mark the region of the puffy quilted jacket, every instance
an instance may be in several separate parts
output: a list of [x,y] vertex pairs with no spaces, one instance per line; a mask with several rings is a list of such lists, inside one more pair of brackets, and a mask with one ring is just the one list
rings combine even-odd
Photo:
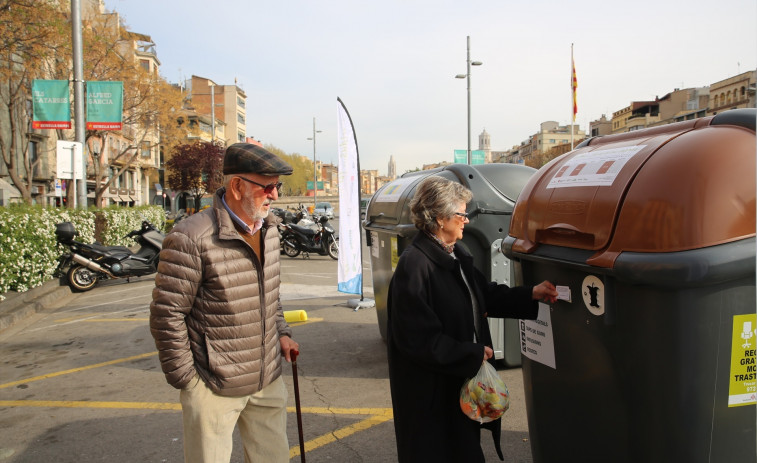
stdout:
[[180,222],[164,240],[150,311],[150,328],[157,347],[162,369],[170,385],[183,389],[197,373],[215,393],[225,396],[240,396],[255,393],[280,376],[282,367],[279,335],[291,335],[279,302],[280,268],[279,262],[280,246],[276,225],[278,219],[271,213],[263,222],[262,262],[239,234],[221,201],[224,190],[216,192],[213,206]]

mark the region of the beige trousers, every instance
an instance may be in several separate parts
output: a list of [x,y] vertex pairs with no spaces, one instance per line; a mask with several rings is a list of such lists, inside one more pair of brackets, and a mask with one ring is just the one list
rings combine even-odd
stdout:
[[289,462],[289,447],[286,431],[286,419],[287,391],[281,376],[262,390],[252,395],[240,397],[223,397],[213,393],[197,375],[180,393],[183,415],[184,456],[187,463],[224,463],[230,461],[232,450],[232,434],[236,425],[238,424],[244,449],[245,463],[268,463]]

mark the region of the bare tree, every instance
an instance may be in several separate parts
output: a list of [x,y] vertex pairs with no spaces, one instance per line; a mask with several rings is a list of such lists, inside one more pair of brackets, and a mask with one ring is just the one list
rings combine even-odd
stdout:
[[34,168],[39,164],[39,158],[33,160],[29,148],[29,141],[32,134],[31,123],[31,81],[36,78],[68,78],[60,56],[70,56],[70,38],[65,36],[68,24],[57,1],[44,2],[37,0],[5,0],[0,3],[0,113],[0,148],[3,164],[12,182],[20,193],[25,203],[31,204]]

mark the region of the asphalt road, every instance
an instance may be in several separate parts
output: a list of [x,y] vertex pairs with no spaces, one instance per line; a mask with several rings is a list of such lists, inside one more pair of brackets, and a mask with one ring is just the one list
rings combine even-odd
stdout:
[[[62,308],[38,314],[0,334],[0,462],[183,462],[181,420],[178,392],[165,382],[148,327],[149,305],[153,283],[151,276],[136,280],[98,285],[93,291],[74,296]],[[306,310],[308,321],[293,324],[294,336],[301,346],[298,367],[307,461],[312,462],[396,462],[385,346],[378,331],[375,307],[353,311],[346,303],[357,296],[336,292],[337,262],[325,256],[282,258],[282,295],[284,310]],[[532,462],[528,438],[521,369],[499,370],[511,393],[511,408],[504,417],[502,440],[507,462]],[[300,461],[291,367],[285,366],[285,380],[290,391],[288,432],[292,461]],[[487,461],[498,461],[488,432],[481,435]],[[367,251],[364,255],[365,298],[373,298]],[[232,462],[243,462],[241,447],[236,441]]]

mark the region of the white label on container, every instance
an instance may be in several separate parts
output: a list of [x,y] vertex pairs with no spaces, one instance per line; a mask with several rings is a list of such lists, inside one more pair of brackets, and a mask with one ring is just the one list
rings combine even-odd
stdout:
[[599,316],[604,314],[605,310],[605,290],[604,285],[601,279],[593,275],[587,275],[583,281],[581,291],[586,308],[593,314]]
[[588,186],[611,186],[614,181],[627,161],[647,145],[624,147],[603,149],[579,154],[566,161],[550,181],[546,189],[557,188]]
[[541,363],[556,370],[554,342],[553,334],[551,323],[550,306],[543,303],[539,303],[538,319],[534,320],[520,320],[520,330],[521,352],[522,354],[533,361]]
[[413,176],[414,177],[401,178],[394,181],[389,185],[379,191],[374,197],[374,202],[397,202],[400,198],[402,194],[412,183],[418,179],[417,177]]

